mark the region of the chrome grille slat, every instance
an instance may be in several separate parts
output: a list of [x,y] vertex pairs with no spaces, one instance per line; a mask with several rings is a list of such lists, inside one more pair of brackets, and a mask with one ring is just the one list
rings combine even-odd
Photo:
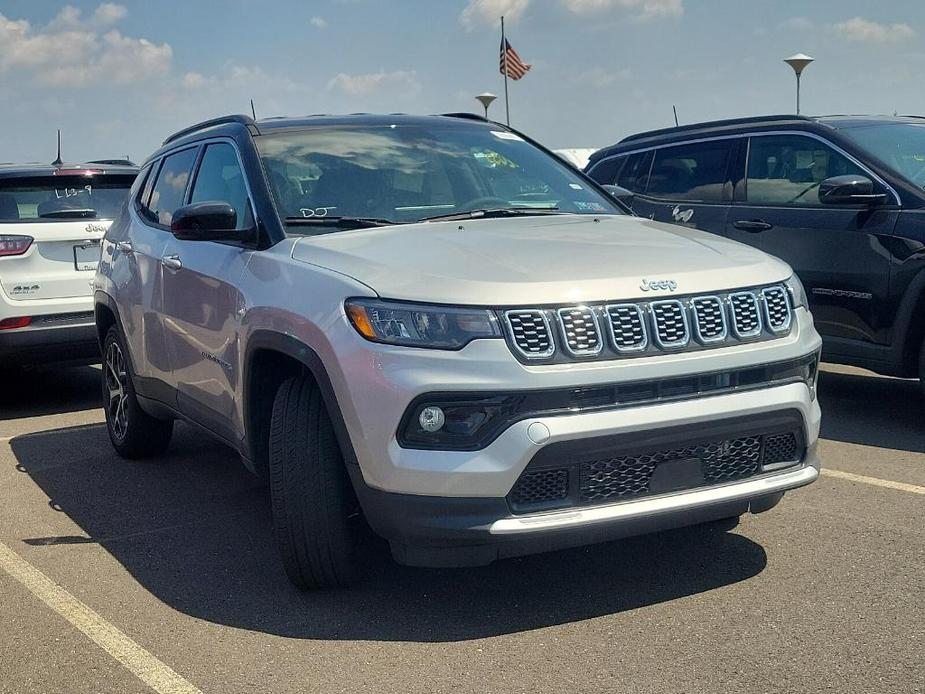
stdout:
[[762,288],[761,294],[765,320],[769,329],[777,334],[789,331],[792,319],[792,315],[787,290],[779,286]]
[[687,312],[681,301],[675,300],[661,300],[650,303],[650,309],[655,327],[654,338],[660,347],[667,349],[675,349],[684,347],[689,343],[690,333]]
[[693,310],[695,338],[703,344],[709,344],[724,341],[728,334],[725,311],[722,300],[717,296],[703,296],[694,298],[691,302]]
[[669,298],[643,299],[618,303],[587,304],[511,309],[503,311],[505,337],[520,361],[537,361],[543,363],[563,363],[571,360],[606,359],[654,355],[660,352],[701,350],[732,345],[742,341],[769,340],[789,333],[794,325],[794,309],[787,289],[782,283],[755,288]]
[[757,297],[752,291],[730,293],[729,299],[732,315],[732,326],[737,338],[747,338],[759,335],[762,330],[762,324]]
[[537,310],[512,310],[505,313],[506,318],[515,347],[528,359],[547,358],[554,354],[555,348],[548,320],[544,311]]
[[638,304],[626,304],[606,305],[605,311],[609,325],[609,331],[613,346],[617,352],[634,352],[644,350],[648,345],[648,336],[645,324],[643,311]]
[[594,310],[586,306],[577,306],[558,309],[557,314],[564,336],[564,344],[569,353],[576,356],[587,356],[599,354],[602,348],[602,342],[597,320]]

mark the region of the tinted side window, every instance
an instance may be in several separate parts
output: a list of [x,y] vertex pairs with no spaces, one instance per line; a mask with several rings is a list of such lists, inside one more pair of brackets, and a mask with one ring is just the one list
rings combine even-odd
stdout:
[[638,192],[644,189],[644,183],[648,167],[649,156],[652,152],[640,152],[630,156],[623,167],[617,179],[616,184],[628,190]]
[[825,178],[845,174],[866,174],[858,166],[824,143],[813,138],[797,135],[787,136],[750,137],[746,184],[746,197],[750,204],[797,205],[819,205],[818,186]]
[[597,163],[590,174],[593,179],[599,183],[607,185],[616,183],[617,177],[623,165],[627,159],[626,155],[604,159]]
[[195,147],[172,154],[165,158],[158,174],[147,206],[151,219],[157,223],[169,226],[171,222],[173,213],[183,204],[186,188],[197,151]]
[[230,144],[224,143],[208,144],[199,167],[193,186],[190,203],[210,201],[226,202],[235,209],[237,216],[236,229],[245,229],[251,227],[253,222],[243,174],[234,149]]
[[679,200],[718,202],[722,200],[727,168],[733,144],[732,140],[712,141],[657,149],[649,178],[646,194],[655,197]]

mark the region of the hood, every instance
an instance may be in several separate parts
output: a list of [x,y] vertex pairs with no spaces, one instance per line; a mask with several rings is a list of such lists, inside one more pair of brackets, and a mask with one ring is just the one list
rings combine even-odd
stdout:
[[[626,216],[558,215],[554,216],[450,221],[389,226],[300,238],[293,248],[293,258],[350,276],[375,290],[382,298],[467,305],[502,306],[573,303],[710,292],[781,281],[792,273],[785,263],[751,247],[693,229]],[[641,291],[642,281],[673,280],[677,289]]]

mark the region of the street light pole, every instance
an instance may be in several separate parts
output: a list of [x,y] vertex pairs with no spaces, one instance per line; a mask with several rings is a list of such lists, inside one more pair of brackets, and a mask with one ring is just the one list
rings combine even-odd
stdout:
[[796,114],[800,115],[800,79],[802,71],[811,63],[815,60],[807,55],[799,53],[792,56],[784,60],[794,71],[796,78]]
[[484,108],[485,115],[486,121],[488,118],[488,112],[489,106],[497,99],[496,95],[486,92],[476,96],[475,98],[481,103]]

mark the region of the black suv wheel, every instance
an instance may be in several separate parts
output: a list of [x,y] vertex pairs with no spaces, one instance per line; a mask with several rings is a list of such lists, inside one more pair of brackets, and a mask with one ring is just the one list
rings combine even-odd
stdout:
[[356,504],[341,452],[319,390],[314,382],[305,377],[293,377],[282,383],[275,398],[270,428],[269,457],[270,489],[275,532],[287,575],[296,586],[303,589],[345,587],[355,581],[354,552],[355,541],[349,523]]
[[134,459],[156,455],[164,452],[169,444],[173,429],[173,421],[157,419],[144,412],[138,403],[124,346],[120,335],[116,327],[111,327],[106,336],[103,349],[102,389],[107,428],[112,444],[119,455],[125,458]]

